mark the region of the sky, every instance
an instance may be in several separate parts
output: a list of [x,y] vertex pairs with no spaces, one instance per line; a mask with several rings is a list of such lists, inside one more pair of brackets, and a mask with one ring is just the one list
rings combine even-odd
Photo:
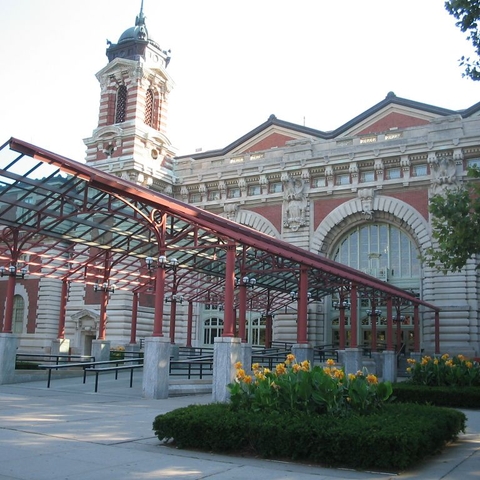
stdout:
[[[279,119],[324,131],[334,130],[382,100],[391,91],[400,97],[453,110],[464,109],[480,101],[480,83],[463,78],[459,57],[473,55],[470,43],[444,8],[443,0],[143,0],[148,34],[165,50],[171,49],[171,61],[167,69],[175,85],[169,97],[168,136],[178,155],[223,148],[264,122],[273,114]],[[84,138],[90,137],[98,122],[100,87],[95,74],[107,65],[106,39],[116,43],[123,32],[134,25],[142,0],[0,0],[0,145],[12,136],[76,160],[85,161]]]

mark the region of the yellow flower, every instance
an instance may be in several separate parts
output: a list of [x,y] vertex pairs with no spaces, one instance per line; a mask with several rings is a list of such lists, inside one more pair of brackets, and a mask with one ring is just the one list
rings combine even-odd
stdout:
[[449,354],[445,353],[447,354],[442,355],[442,360],[447,360],[449,358]]
[[263,373],[266,374],[271,373],[271,370],[268,368],[264,368]]
[[356,373],[357,378],[358,377],[362,377],[363,376],[363,372],[360,370],[359,369]]
[[378,382],[378,380],[376,376],[372,374],[368,374],[366,378],[368,383],[371,384],[377,384]]
[[447,360],[445,363],[445,365],[449,367],[453,367],[454,365],[453,366],[453,362],[450,358],[450,360]]
[[259,363],[255,363],[253,364],[252,365],[252,369],[255,371],[260,369],[260,365]]
[[275,371],[276,369],[276,374],[279,375],[285,374],[286,372],[285,364],[281,363],[277,365]]
[[351,373],[348,374],[348,378],[351,382],[352,381],[356,378],[355,374]]
[[243,379],[245,376],[245,371],[241,368],[240,367],[237,371],[237,378],[239,379]]
[[421,365],[424,366],[427,364],[428,364],[429,360],[425,357],[423,359],[422,357]]
[[325,367],[323,368],[324,372],[328,375],[331,375],[331,368],[329,367]]
[[465,361],[466,359],[467,358],[463,355],[460,354],[456,357],[461,361]]
[[288,365],[294,361],[295,359],[295,355],[293,354],[288,354],[286,358],[285,364],[286,363]]
[[345,376],[343,370],[337,369],[335,369],[334,374],[335,378],[342,380]]
[[242,368],[243,365],[241,365],[243,364],[239,361],[235,363],[235,367],[237,370]]
[[438,365],[439,361],[438,358],[435,358],[433,363],[436,365]]
[[467,361],[465,364],[469,369],[473,367],[473,363],[471,361]]
[[329,366],[333,366],[335,363],[336,362],[332,359],[327,359],[326,364]]
[[244,383],[249,384],[252,382],[252,377],[250,375],[246,375],[243,379]]
[[310,369],[310,362],[307,360],[305,360],[301,362],[301,364],[302,370],[307,371]]
[[411,373],[411,369],[412,371],[411,367],[407,367],[406,369],[407,373]]
[[293,372],[297,373],[300,369],[301,371],[301,365],[297,364],[295,364],[292,366]]
[[255,373],[255,377],[259,380],[265,380],[265,378],[266,378],[264,374],[258,371],[256,372]]

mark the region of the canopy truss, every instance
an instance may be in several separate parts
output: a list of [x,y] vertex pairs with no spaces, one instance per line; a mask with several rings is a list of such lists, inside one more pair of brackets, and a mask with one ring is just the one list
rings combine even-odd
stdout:
[[[273,312],[292,303],[291,293],[299,290],[300,269],[307,269],[309,298],[315,300],[345,291],[355,284],[359,295],[375,298],[377,304],[389,298],[396,302],[421,305],[438,313],[438,308],[403,290],[356,270],[196,207],[19,140],[12,138],[0,148],[0,264],[8,268],[9,264],[21,262],[23,254],[28,256],[28,272],[31,276],[48,277],[94,285],[107,281],[114,284],[116,289],[149,293],[155,292],[155,275],[152,270],[160,255],[167,258],[165,293],[180,291],[185,301],[224,304],[227,249],[233,245],[235,249],[235,277],[253,276],[256,280],[256,289],[248,289],[248,298],[254,310]],[[153,265],[148,269],[147,258],[154,258]],[[179,261],[176,268],[170,260],[174,258]]]

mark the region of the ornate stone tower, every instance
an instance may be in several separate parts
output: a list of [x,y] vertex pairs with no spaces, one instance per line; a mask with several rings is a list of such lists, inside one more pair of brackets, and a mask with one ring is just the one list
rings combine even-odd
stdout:
[[124,31],[116,44],[107,41],[108,48],[106,52],[109,62],[96,76],[101,86],[101,93],[98,126],[93,132],[91,137],[83,140],[87,148],[86,162],[90,165],[118,176],[169,194],[172,189],[172,159],[174,154],[166,133],[168,99],[173,83],[166,70],[170,60],[170,51],[163,50],[149,35],[146,26],[142,0],[140,12],[135,21],[135,26]]

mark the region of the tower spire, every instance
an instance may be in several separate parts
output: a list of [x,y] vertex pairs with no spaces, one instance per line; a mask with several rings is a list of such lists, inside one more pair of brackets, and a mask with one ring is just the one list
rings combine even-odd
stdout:
[[141,0],[141,4],[140,11],[139,15],[136,18],[135,26],[145,25],[145,17],[143,11],[143,0]]

